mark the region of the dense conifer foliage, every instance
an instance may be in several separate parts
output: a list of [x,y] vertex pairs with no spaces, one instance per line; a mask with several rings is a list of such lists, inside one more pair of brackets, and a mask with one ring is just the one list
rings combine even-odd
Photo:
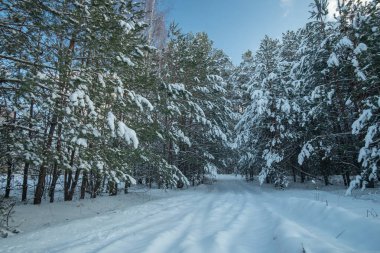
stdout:
[[200,184],[219,170],[230,172],[237,168],[251,180],[258,174],[260,181],[283,187],[288,184],[289,177],[303,182],[306,177],[321,178],[329,185],[329,175],[342,174],[349,193],[356,186],[373,186],[377,180],[380,157],[380,58],[380,5],[378,1],[341,1],[335,20],[327,20],[327,0],[314,0],[310,22],[297,31],[284,32],[281,40],[264,37],[257,52],[244,52],[240,66],[234,66],[222,50],[216,49],[206,33],[183,33],[177,24],[171,24],[166,30],[164,16],[156,7],[156,1],[110,0],[57,0],[53,1],[5,0],[0,3],[0,172],[5,181],[4,198],[11,197],[13,175],[22,175],[21,199],[25,201],[32,196],[34,204],[40,204],[43,198],[53,202],[58,189],[62,192],[64,200],[69,201],[75,198],[95,197],[100,193],[117,194],[121,184],[126,193],[130,184],[143,183],[164,188]]
[[232,63],[222,51],[213,48],[211,41],[205,33],[193,34],[183,34],[176,25],[172,25],[165,37],[162,15],[157,9],[154,1],[109,0],[105,1],[10,1],[1,2],[0,110],[1,114],[1,172],[6,178],[5,199],[11,195],[13,175],[23,175],[22,201],[34,194],[34,204],[39,204],[45,197],[53,203],[57,187],[64,192],[64,199],[68,201],[75,197],[84,198],[88,195],[93,198],[103,191],[115,195],[122,182],[125,193],[131,184],[138,182],[161,187],[183,186],[203,182],[205,175],[214,175],[217,168],[227,167],[229,151],[233,145],[233,125],[230,119],[232,112],[228,97],[232,92],[226,81],[233,69]]
[[[281,42],[267,37],[262,40],[259,50],[254,54],[247,51],[240,66],[236,69],[234,79],[235,86],[241,93],[243,111],[239,122],[236,127],[238,136],[237,143],[241,151],[240,167],[243,171],[250,167],[259,172],[261,181],[271,182],[283,186],[288,184],[288,175],[293,175],[294,181],[299,174],[303,182],[306,175],[311,177],[322,176],[325,184],[329,184],[329,176],[339,174],[343,176],[346,186],[350,185],[348,193],[356,186],[372,186],[378,177],[379,147],[379,99],[380,89],[378,69],[379,65],[379,16],[380,6],[378,1],[340,1],[335,19],[331,21],[327,20],[327,1],[316,0],[312,7],[311,20],[301,29],[284,33]],[[355,175],[359,175],[351,182],[351,177]]]

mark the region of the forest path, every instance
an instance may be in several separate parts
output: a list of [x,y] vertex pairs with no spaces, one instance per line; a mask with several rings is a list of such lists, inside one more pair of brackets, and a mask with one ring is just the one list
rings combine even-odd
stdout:
[[[260,188],[232,176],[221,176],[216,183],[181,192],[178,196],[156,200],[105,215],[85,219],[81,219],[23,234],[1,241],[0,252],[81,252],[144,252],[149,253],[192,252],[235,252],[301,252],[340,252],[378,252],[375,244],[371,244],[365,229],[373,229],[379,233],[379,222],[363,221],[358,225],[358,219],[363,219],[345,209],[329,207],[319,201],[290,196],[277,191],[264,191]],[[348,229],[352,226],[359,226],[362,230]],[[357,244],[358,239],[363,244]]]

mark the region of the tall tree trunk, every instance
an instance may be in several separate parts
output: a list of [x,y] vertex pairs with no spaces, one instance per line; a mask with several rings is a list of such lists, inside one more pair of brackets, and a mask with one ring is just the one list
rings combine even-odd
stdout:
[[296,171],[294,167],[292,167],[293,181],[296,182]]
[[12,172],[12,168],[13,166],[11,158],[9,158],[7,162],[8,170],[7,168],[7,173],[6,188],[4,198],[9,198],[10,196],[11,186]]
[[64,176],[64,201],[68,201],[69,199],[69,190],[71,185],[72,175],[72,170],[70,169],[65,169]]
[[105,189],[105,185],[107,177],[104,173],[102,180],[102,189]]
[[96,198],[96,194],[94,197],[94,175],[92,170],[91,169],[89,175],[88,180],[88,184],[87,184],[89,189],[88,189],[90,193],[90,197],[92,198]]
[[77,186],[80,174],[80,171],[82,171],[78,168],[75,173],[74,180],[72,182],[68,197],[68,199],[70,202],[73,198],[75,191],[75,190]]
[[82,183],[81,188],[80,199],[84,199],[85,197],[85,192],[87,187],[88,181],[88,175],[86,171],[83,171]]
[[[44,192],[46,175],[47,171],[46,162],[45,160],[40,167],[37,186],[36,188],[34,200],[34,204],[40,204],[42,200],[43,192]],[[44,153],[48,153],[52,145],[53,138],[55,130],[57,123],[57,117],[55,114],[52,118],[52,123],[51,121],[47,142],[44,149]]]
[[345,174],[343,171],[342,176],[344,184],[344,186],[348,186],[348,185]]
[[343,181],[345,186],[349,186],[350,184],[350,171],[348,169],[344,170],[342,168],[341,176],[342,174]]
[[350,171],[347,170],[345,173],[346,180],[347,182],[347,186],[349,186],[351,181],[350,176]]
[[321,164],[321,170],[322,172],[325,185],[328,186],[330,184],[329,181],[329,162],[328,158],[326,158],[322,160],[320,164]]
[[[29,162],[25,162],[23,174],[22,194],[22,201],[26,201],[27,199],[28,181],[28,175],[30,164]],[[32,122],[34,106],[34,104],[33,99],[31,102],[29,114],[29,127],[30,129],[33,127]],[[32,138],[32,131],[29,130],[29,140],[33,139]]]
[[37,186],[35,191],[34,204],[41,204],[42,200],[42,198],[45,186],[46,171],[47,169],[45,165],[44,164],[40,166],[40,168],[38,180]]
[[[61,93],[65,90],[67,78],[71,75],[70,71],[71,71],[69,66],[71,66],[73,53],[74,53],[75,45],[76,32],[74,31],[71,38],[66,56],[63,50],[59,50],[58,55],[58,68],[60,72],[59,78],[61,85]],[[35,193],[34,204],[40,204],[41,202],[45,186],[45,180],[47,172],[46,161],[43,161],[43,163],[40,167],[39,175],[38,177],[38,181]],[[49,153],[52,145],[52,142],[58,121],[58,114],[53,114],[52,120],[50,126],[48,137],[44,150],[44,153]],[[60,125],[58,128],[58,137],[57,150],[60,150],[61,142],[60,138],[62,126]],[[58,107],[64,106],[64,98],[59,102],[55,105]],[[61,42],[63,39],[61,36]]]
[[130,183],[127,179],[125,182],[124,191],[124,193],[127,194],[128,192],[128,188],[130,187]]
[[[71,151],[70,162],[70,168],[72,169],[66,169],[65,172],[64,184],[65,194],[65,201],[74,199],[72,197],[72,195],[70,199],[71,191],[76,191],[75,190],[75,188],[77,185],[78,180],[79,176],[80,170],[78,169],[76,170],[75,175],[74,183],[73,180],[73,171],[75,154],[75,148]],[[75,183],[74,188],[74,190],[73,189],[73,185],[71,185]],[[74,195],[74,192],[71,194]]]
[[102,184],[102,175],[100,173],[96,173],[95,176],[96,176],[95,183],[93,191],[93,194],[94,198],[97,196],[99,191]]
[[58,170],[58,166],[57,161],[54,165],[52,181],[49,189],[50,203],[53,203],[54,201],[55,190],[57,181],[60,175],[60,172]]
[[74,164],[75,152],[75,148],[71,151],[70,162],[70,168],[72,169],[67,169],[65,170],[64,185],[64,199],[65,201],[69,201],[73,200],[73,196],[74,194],[75,188],[77,185],[78,180],[80,171],[78,168],[75,173],[75,178],[73,182],[73,171],[72,171]]
[[300,173],[301,179],[301,183],[305,183],[305,172],[304,174],[303,169],[301,166]]
[[[50,197],[50,203],[53,203],[54,201],[54,197],[56,185],[58,179],[60,175],[60,172],[58,166],[58,162],[56,161],[54,165],[53,171],[53,175],[50,187],[49,195]],[[61,151],[62,141],[61,137],[62,131],[62,124],[59,124],[58,126],[57,135],[58,137],[56,149],[58,157],[61,157]]]
[[26,162],[24,166],[23,178],[22,191],[22,201],[26,201],[27,199],[28,182],[28,176],[29,166],[30,166],[29,162]]
[[[13,162],[10,153],[7,162],[7,167],[8,167],[7,171],[7,175],[6,186],[4,198],[8,198],[10,197],[11,185],[12,176],[12,172]],[[12,119],[14,125],[16,122],[16,112],[14,112],[13,121]],[[10,130],[10,132],[12,132],[14,131],[14,127],[13,126]],[[8,152],[10,151],[8,146]]]

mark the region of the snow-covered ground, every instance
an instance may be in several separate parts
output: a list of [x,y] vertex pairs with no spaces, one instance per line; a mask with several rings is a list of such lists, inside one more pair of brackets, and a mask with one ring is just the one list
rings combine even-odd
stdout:
[[315,189],[300,189],[276,190],[270,187],[260,187],[255,183],[247,183],[239,177],[229,176],[218,176],[218,182],[212,185],[205,185],[185,190],[136,192],[125,195],[64,203],[44,204],[40,206],[20,205],[16,207],[15,222],[23,232],[12,237],[0,240],[0,252],[117,252],[219,252],[263,252],[267,253],[290,252],[319,252],[323,253],[332,252],[380,252],[380,219],[377,215],[380,211],[379,194],[344,197],[344,190],[337,190],[328,192]]

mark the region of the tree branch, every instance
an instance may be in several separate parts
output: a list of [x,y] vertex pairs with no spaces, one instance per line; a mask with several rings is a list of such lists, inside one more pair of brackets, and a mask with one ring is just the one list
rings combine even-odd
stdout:
[[34,63],[23,59],[19,59],[11,56],[7,56],[2,54],[0,54],[0,58],[2,59],[6,59],[9,60],[14,61],[28,65],[39,67],[48,68],[48,69],[57,70],[55,67],[47,66],[48,65]]

